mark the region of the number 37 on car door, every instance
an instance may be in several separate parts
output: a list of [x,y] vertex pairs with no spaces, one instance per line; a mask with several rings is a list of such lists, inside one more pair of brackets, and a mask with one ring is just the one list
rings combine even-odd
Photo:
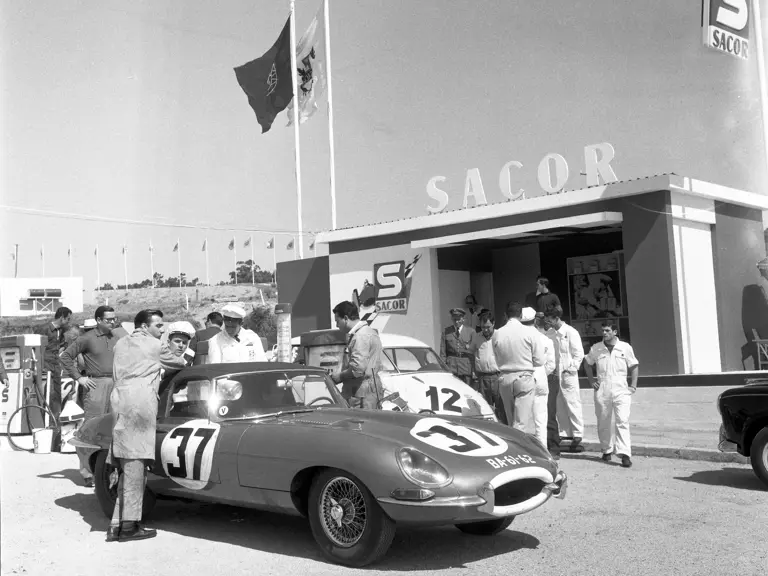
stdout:
[[221,425],[201,419],[187,422],[171,430],[163,439],[160,452],[162,468],[171,480],[189,489],[199,490],[205,487],[210,479],[214,451]]

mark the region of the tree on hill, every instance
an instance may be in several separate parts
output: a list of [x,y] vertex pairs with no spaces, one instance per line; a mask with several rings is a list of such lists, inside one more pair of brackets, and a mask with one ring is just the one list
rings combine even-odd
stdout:
[[[272,272],[262,269],[250,259],[243,261],[237,261],[237,284],[249,284],[255,279],[256,283],[272,283],[274,276]],[[229,284],[234,284],[235,272],[232,270],[229,274]],[[252,275],[251,267],[253,266],[253,273]]]

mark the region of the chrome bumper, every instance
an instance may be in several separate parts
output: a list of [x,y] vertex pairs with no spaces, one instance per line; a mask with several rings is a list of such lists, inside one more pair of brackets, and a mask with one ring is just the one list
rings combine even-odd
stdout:
[[509,506],[497,507],[495,501],[495,494],[493,486],[489,483],[486,483],[481,490],[479,495],[485,500],[485,504],[479,507],[478,510],[497,517],[505,517],[517,515],[529,512],[542,505],[553,496],[559,499],[565,498],[567,490],[568,480],[567,475],[562,471],[558,471],[553,481],[544,485],[540,493],[533,497],[523,502]]
[[738,452],[738,448],[736,444],[728,440],[725,435],[722,423],[719,430],[719,435],[718,450],[722,452]]

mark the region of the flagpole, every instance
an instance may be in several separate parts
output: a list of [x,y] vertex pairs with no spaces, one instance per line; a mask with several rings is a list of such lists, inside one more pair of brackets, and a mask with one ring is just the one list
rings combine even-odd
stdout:
[[[293,94],[293,118],[295,142],[295,166],[297,193],[297,206],[298,228],[299,237],[302,238],[302,204],[301,175],[300,171],[301,167],[299,125],[299,110],[296,55],[295,2],[295,0],[290,0],[290,30],[291,48],[290,52],[291,60],[291,75]],[[303,258],[303,247],[299,247],[301,257]]]
[[41,257],[42,273],[42,277],[45,277],[45,264],[44,249],[44,245],[41,244]]
[[753,0],[752,4],[753,8],[753,15],[755,23],[755,29],[758,75],[762,116],[763,140],[765,159],[765,167],[768,171],[768,89],[766,77],[766,69],[765,54],[762,33],[762,24],[759,4],[761,0]]
[[124,244],[123,248],[124,260],[124,265],[125,287],[126,292],[128,289],[128,279],[127,258],[127,245]]
[[273,279],[276,289],[277,287],[277,271],[276,248],[276,240],[274,236],[273,237],[272,241],[273,259]]
[[177,239],[177,244],[178,248],[177,253],[178,268],[179,276],[178,274],[179,282],[179,286],[181,289],[182,285],[181,260],[180,240],[178,237]]
[[15,243],[14,248],[14,278],[17,278],[18,272],[18,259],[19,249],[18,251],[19,245]]
[[235,236],[233,236],[233,245],[234,267],[234,284],[237,285],[237,272],[238,272],[237,268],[237,264],[236,247],[237,245]]
[[72,251],[72,246],[70,243],[68,252],[69,262],[69,276],[72,277],[73,275]]
[[101,287],[100,278],[99,253],[98,252],[98,245],[97,243],[95,252],[96,260],[96,268],[97,284],[97,288],[100,292]]
[[331,60],[330,26],[329,7],[329,0],[324,0],[325,51],[326,53],[327,76],[328,108],[328,123],[330,166],[331,206],[332,226],[332,230],[335,230],[337,226],[336,209],[335,165],[335,157],[333,111]]
[[207,236],[206,234],[205,241],[205,254],[206,276],[206,284],[210,287],[209,270],[208,248],[207,246]]
[[149,248],[150,254],[151,276],[151,281],[153,289],[156,287],[154,275],[154,255],[152,243],[150,238]]
[[252,275],[252,283],[255,287],[255,264],[254,247],[252,235],[248,238],[250,238],[250,243],[252,256],[251,260],[252,264],[251,263]]

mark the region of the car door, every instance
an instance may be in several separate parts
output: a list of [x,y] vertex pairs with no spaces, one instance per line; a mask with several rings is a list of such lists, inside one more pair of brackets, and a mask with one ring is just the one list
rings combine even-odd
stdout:
[[219,471],[214,457],[222,426],[209,418],[209,400],[213,395],[213,382],[198,376],[174,379],[165,393],[159,407],[156,436],[156,457],[152,471],[155,476],[158,491],[196,491],[204,489],[212,483],[220,483]]

